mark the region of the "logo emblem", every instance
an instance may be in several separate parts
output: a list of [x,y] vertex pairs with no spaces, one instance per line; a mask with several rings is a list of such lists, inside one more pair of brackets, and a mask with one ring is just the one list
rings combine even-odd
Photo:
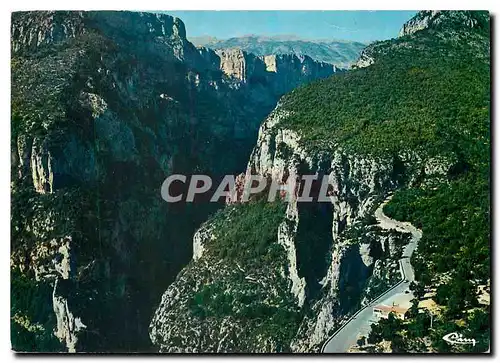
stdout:
[[469,344],[475,345],[477,341],[474,339],[464,338],[463,335],[455,332],[443,336],[443,340],[451,344],[460,344],[464,345]]

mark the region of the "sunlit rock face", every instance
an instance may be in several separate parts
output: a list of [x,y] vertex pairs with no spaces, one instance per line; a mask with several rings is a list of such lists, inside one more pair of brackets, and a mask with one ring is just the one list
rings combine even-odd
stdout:
[[428,28],[438,29],[444,26],[451,28],[452,27],[457,27],[464,28],[462,27],[474,28],[482,25],[481,22],[486,20],[483,15],[479,17],[477,13],[475,14],[469,11],[445,11],[434,10],[432,11],[422,11],[404,24],[400,31],[399,36],[409,35]]

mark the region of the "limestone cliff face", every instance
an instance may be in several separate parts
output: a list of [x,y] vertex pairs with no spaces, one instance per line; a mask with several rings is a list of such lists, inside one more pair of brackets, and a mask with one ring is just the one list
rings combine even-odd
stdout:
[[13,52],[18,52],[22,50],[33,50],[43,45],[61,41],[69,38],[73,38],[86,32],[81,12],[58,12],[52,11],[50,12],[42,12],[33,14],[27,13],[20,14],[12,19],[11,38],[11,48]]
[[[271,335],[271,340],[226,339],[221,336],[240,337],[250,333],[251,328],[243,328],[245,322],[252,325],[252,320],[237,319],[232,313],[226,316],[231,325],[222,317],[203,324],[189,308],[189,303],[207,282],[187,283],[184,276],[210,276],[213,280],[229,289],[238,289],[238,285],[224,268],[231,262],[224,258],[216,258],[213,252],[218,242],[213,231],[225,232],[216,221],[208,221],[195,237],[193,261],[166,291],[151,323],[150,334],[152,341],[163,351],[190,351],[239,352],[243,351],[272,352],[288,351],[301,352],[317,351],[328,336],[347,316],[369,298],[399,277],[393,240],[401,240],[402,236],[384,233],[368,219],[387,192],[396,188],[399,182],[393,158],[366,158],[346,153],[339,147],[335,147],[329,152],[315,152],[301,145],[299,134],[281,127],[279,122],[291,114],[279,104],[262,125],[245,174],[240,178],[242,183],[253,174],[285,184],[289,178],[309,174],[328,177],[331,184],[330,194],[331,202],[302,203],[297,200],[297,191],[287,203],[283,215],[284,221],[275,225],[275,244],[282,252],[281,258],[269,263],[270,272],[255,276],[267,294],[279,293],[282,299],[291,299],[299,316],[288,333],[287,339],[279,341]],[[241,196],[237,193],[230,202],[230,209],[238,205]],[[275,285],[286,286],[283,290],[273,290]],[[222,339],[225,344],[217,345],[217,339]]]
[[[263,56],[257,56],[237,48],[212,50],[204,47],[199,47],[197,51],[212,71],[220,70],[225,78],[225,84],[234,90],[245,93],[249,93],[254,97],[252,101],[274,106],[279,97],[302,84],[318,79],[326,78],[337,72],[345,71],[331,64],[316,61],[307,56],[299,56],[291,54],[275,54]],[[221,82],[215,80],[211,83],[217,88],[221,89]]]
[[[270,84],[249,74],[240,79],[225,73],[232,58],[222,58],[213,51],[196,49],[187,39],[184,24],[178,19],[162,14],[126,12],[49,12],[14,12],[12,19],[12,203],[13,207],[11,268],[16,277],[28,283],[16,284],[16,316],[44,327],[43,337],[32,332],[34,328],[14,325],[19,331],[13,345],[18,350],[123,351],[151,350],[147,329],[152,311],[160,295],[191,257],[191,240],[196,228],[216,206],[170,209],[160,197],[159,188],[169,173],[191,173],[202,170],[217,176],[241,171],[251,151],[260,121],[271,111],[281,93],[296,85],[331,73],[312,73],[279,86],[275,76]],[[261,58],[254,56],[257,72],[268,73]],[[35,306],[26,299],[37,294],[41,303]],[[178,220],[189,222],[179,227]]]
[[[285,181],[289,175],[314,174],[321,176],[327,176],[331,184],[331,203],[311,205],[304,203],[290,202],[289,207],[295,226],[285,239],[288,247],[289,271],[291,290],[297,298],[298,304],[302,306],[305,302],[313,312],[313,318],[304,318],[290,347],[294,351],[313,351],[319,347],[328,334],[357,303],[355,296],[350,300],[345,296],[344,289],[350,285],[352,295],[359,294],[368,278],[373,267],[374,260],[367,259],[371,244],[373,249],[381,249],[376,237],[368,245],[358,244],[357,237],[351,237],[349,232],[356,228],[366,230],[370,227],[362,224],[363,218],[367,217],[378,202],[381,195],[397,186],[397,181],[393,180],[393,161],[389,159],[367,159],[344,153],[341,148],[334,150],[330,153],[317,154],[307,150],[300,143],[300,135],[290,130],[279,128],[279,117],[286,117],[286,112],[277,109],[277,117],[271,117],[262,125],[257,146],[254,150],[247,171],[247,176],[254,173]],[[300,233],[301,228],[306,229],[311,222],[312,217],[316,228],[327,232],[324,239],[312,241]],[[310,212],[325,208],[327,215]],[[311,272],[312,260],[317,267]],[[306,249],[304,244],[310,244]]]
[[[425,31],[432,32],[438,39],[442,36],[438,33],[445,28],[449,38],[453,36],[454,29],[460,29],[460,33],[463,34],[468,30],[477,29],[486,29],[488,21],[486,13],[475,11],[450,11],[446,10],[438,11],[420,11],[412,18],[405,23],[400,30],[399,35],[400,41],[396,42],[388,41],[376,42],[366,47],[361,53],[357,62],[352,65],[353,69],[366,67],[374,63],[377,57],[380,55],[386,54],[395,48],[405,48],[411,45],[407,42],[415,40],[415,34],[421,31]],[[468,41],[474,45],[474,35]],[[412,43],[411,47],[419,47],[418,43]]]
[[299,85],[312,80],[328,77],[337,71],[337,67],[331,64],[315,61],[307,56],[298,56],[294,54],[257,56],[236,48],[234,49],[222,49],[214,51],[220,57],[219,68],[229,77],[244,83],[259,84],[263,84],[267,86],[277,94],[282,94],[291,90]]
[[307,55],[303,56],[291,55],[292,54],[278,55],[275,54],[262,57],[268,72],[274,72],[274,82],[277,84],[277,93],[285,93],[305,82],[317,79],[325,78],[341,70],[334,65],[327,63],[315,61]]
[[42,11],[38,12],[19,12],[14,15],[12,21],[11,35],[12,39],[11,48],[14,53],[28,51],[32,52],[43,46],[60,42],[86,34],[90,31],[97,30],[109,36],[119,38],[123,41],[131,34],[135,34],[128,40],[135,45],[141,41],[145,41],[144,48],[160,44],[165,46],[157,51],[166,52],[180,60],[189,58],[196,53],[193,45],[187,41],[185,27],[181,20],[164,14],[120,12],[108,12],[92,11],[88,12],[62,11]]
[[418,17],[411,18],[411,20],[404,24],[399,33],[399,36],[403,36],[415,33],[416,32],[428,28],[433,19],[435,19],[439,13],[439,11],[426,11],[419,13]]
[[224,74],[231,78],[244,82],[248,82],[251,76],[256,76],[263,75],[265,71],[262,63],[258,61],[257,57],[253,55],[249,55],[241,50],[237,49],[230,49],[226,50],[219,50],[215,52],[220,58],[220,68]]

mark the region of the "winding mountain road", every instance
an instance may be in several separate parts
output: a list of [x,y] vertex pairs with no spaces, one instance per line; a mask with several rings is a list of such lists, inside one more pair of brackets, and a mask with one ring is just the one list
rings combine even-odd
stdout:
[[388,197],[375,212],[375,217],[380,227],[387,230],[394,229],[401,232],[407,233],[411,233],[412,237],[410,241],[404,248],[402,257],[399,261],[400,269],[402,276],[402,280],[388,289],[378,297],[352,315],[350,319],[325,342],[322,348],[322,353],[346,353],[350,347],[356,344],[359,336],[363,336],[367,337],[371,329],[371,324],[379,320],[373,315],[373,307],[380,304],[390,305],[396,304],[409,306],[413,296],[412,292],[404,293],[409,290],[410,283],[414,280],[414,271],[410,262],[410,258],[416,248],[418,243],[422,236],[422,232],[410,223],[397,221],[386,216],[383,212],[383,207],[389,202],[392,197]]

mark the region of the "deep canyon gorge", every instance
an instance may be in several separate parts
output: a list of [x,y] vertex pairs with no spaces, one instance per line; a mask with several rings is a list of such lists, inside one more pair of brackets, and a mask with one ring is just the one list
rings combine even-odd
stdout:
[[[433,333],[427,329],[411,341],[392,342],[392,351],[437,352],[462,348],[442,347],[435,337],[465,322],[489,345],[488,306],[479,302],[477,288],[489,285],[490,55],[488,12],[421,11],[405,24],[397,38],[367,44],[348,70],[348,58],[337,64],[319,61],[306,54],[255,54],[239,48],[210,48],[210,43],[196,47],[189,41],[183,21],[165,14],[117,11],[38,11],[13,13],[11,31],[12,107],[11,134],[11,318],[14,351],[72,352],[162,352],[216,353],[319,352],[324,343],[352,314],[400,279],[398,263],[411,234],[380,228],[373,214],[390,193],[395,195],[384,211],[394,219],[410,221],[424,232],[413,261],[416,277],[415,297],[420,288],[434,291],[443,312]],[[207,174],[217,181],[225,175],[238,175],[238,184],[256,175],[285,184],[292,175],[316,175],[329,178],[331,202],[301,203],[296,197],[269,203],[256,196],[246,203],[237,197],[224,203],[165,203],[159,192],[164,179],[171,174]],[[420,316],[418,309],[398,331],[412,331]]]

